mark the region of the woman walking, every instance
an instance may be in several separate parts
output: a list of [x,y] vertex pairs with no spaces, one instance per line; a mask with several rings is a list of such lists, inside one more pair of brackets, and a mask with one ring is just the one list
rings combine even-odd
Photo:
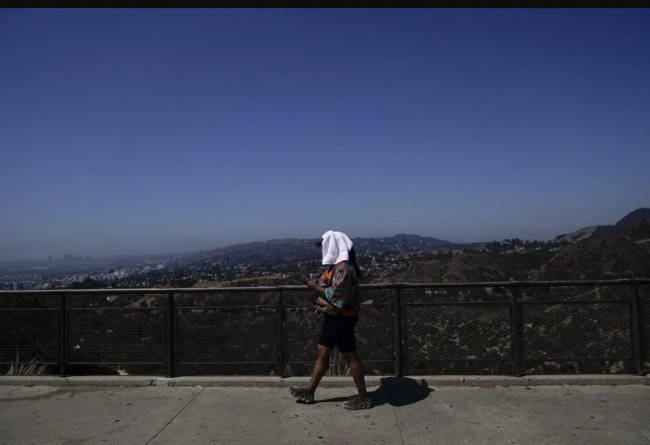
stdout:
[[355,326],[358,319],[361,302],[361,295],[359,281],[362,277],[362,273],[357,263],[352,241],[343,232],[327,231],[316,245],[322,248],[322,264],[328,266],[318,282],[311,281],[306,285],[318,294],[317,310],[323,314],[323,318],[318,345],[317,357],[309,383],[306,388],[290,388],[291,393],[296,397],[300,403],[313,404],[315,392],[328,367],[332,350],[337,346],[349,365],[358,393],[347,401],[343,407],[350,410],[368,409],[372,407],[372,399],[368,396],[365,384],[363,365],[357,354],[356,346]]

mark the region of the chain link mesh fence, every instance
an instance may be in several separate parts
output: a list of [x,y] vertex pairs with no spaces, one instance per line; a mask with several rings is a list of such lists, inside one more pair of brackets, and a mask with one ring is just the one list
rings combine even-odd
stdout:
[[6,364],[13,363],[27,363],[56,364],[59,360],[59,309],[0,309],[0,363]]
[[177,308],[177,339],[179,364],[224,363],[276,363],[278,356],[278,323],[277,308],[271,307],[211,307],[207,308]]
[[[168,294],[164,292],[148,294],[76,294],[67,296],[68,365],[95,364],[127,364],[127,372],[155,364],[164,374],[167,358],[167,341],[174,341],[178,374],[191,373],[200,368],[200,374],[267,374],[308,375],[315,359],[322,317],[314,314],[314,294],[308,290],[257,291],[253,288],[248,292],[234,291],[175,294],[175,338],[167,338]],[[512,373],[514,361],[512,347],[512,298],[515,288],[431,288],[401,289],[403,354],[406,373]],[[561,372],[566,363],[604,363],[599,367],[574,368],[594,372],[625,372],[633,356],[629,285],[550,286],[518,288],[523,330],[525,372]],[[0,303],[0,363],[14,363],[19,356],[21,362],[59,363],[60,296],[44,297],[4,295]],[[363,289],[363,305],[356,329],[359,354],[369,373],[391,374],[395,372],[395,289]],[[646,365],[650,365],[650,285],[640,285],[642,332]],[[334,351],[330,374],[347,374],[348,370],[341,353]],[[279,370],[279,359],[284,352],[285,370]],[[284,314],[280,313],[280,291],[283,296]],[[539,369],[552,363],[555,368]]]
[[121,364],[126,363],[166,363],[166,346],[165,309],[160,308],[148,309],[123,308],[115,309],[86,309],[74,308],[68,310],[68,360],[70,364],[81,363],[87,364],[102,363]]
[[[286,360],[289,364],[305,362],[313,362],[316,357],[317,344],[322,321],[322,316],[314,313],[314,308],[310,306],[290,306],[286,308],[285,341]],[[336,361],[336,357],[332,357],[332,361]]]
[[555,304],[523,304],[524,343],[525,360],[606,360],[631,358],[630,314],[629,303],[600,303],[578,304],[559,303]]
[[644,361],[643,365],[645,373],[650,373],[650,285],[639,285],[639,296],[641,300],[641,314],[642,318],[641,329],[642,345],[644,352]]
[[631,293],[629,285],[597,285],[575,286],[533,286],[520,288],[520,301],[525,302],[530,302],[543,301],[551,303],[556,302],[583,301],[594,301],[592,302],[613,300],[620,301],[629,301]]
[[643,323],[641,326],[643,338],[643,341],[645,349],[645,358],[646,362],[650,362],[650,300],[643,300],[641,303],[641,313],[643,316]]
[[498,304],[405,304],[403,310],[403,324],[406,364],[407,369],[420,369],[432,362],[447,361],[511,361],[510,309],[508,305]]

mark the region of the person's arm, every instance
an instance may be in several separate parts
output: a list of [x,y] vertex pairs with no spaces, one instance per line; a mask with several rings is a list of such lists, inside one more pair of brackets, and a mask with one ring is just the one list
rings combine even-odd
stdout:
[[[306,284],[309,289],[315,292],[320,296],[324,296],[325,294],[325,288],[319,286],[318,284],[319,280],[309,280]],[[325,282],[329,280],[329,278],[326,279],[327,272],[324,272],[320,279],[320,281],[321,281]]]
[[307,284],[308,288],[316,292],[321,296],[325,296],[326,294],[326,289],[319,286],[318,285],[316,281],[309,281]]

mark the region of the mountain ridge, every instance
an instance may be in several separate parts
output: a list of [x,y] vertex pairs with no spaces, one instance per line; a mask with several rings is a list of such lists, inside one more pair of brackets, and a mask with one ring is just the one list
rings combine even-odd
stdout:
[[561,241],[573,242],[609,236],[617,235],[623,232],[628,228],[636,224],[650,220],[650,208],[641,207],[629,213],[614,224],[610,225],[595,225],[584,227],[573,232],[556,236],[552,240]]
[[[261,264],[281,264],[294,261],[311,260],[319,259],[321,254],[320,249],[313,245],[321,238],[306,239],[287,238],[245,243],[204,251],[196,255],[202,259],[211,258],[216,261],[228,264],[242,263]],[[403,252],[439,249],[459,249],[469,244],[456,243],[436,238],[410,234],[397,234],[389,237],[378,238],[354,238],[354,245],[359,254],[386,252]]]
[[[614,241],[600,245],[610,252],[621,247],[628,254],[641,261],[642,252],[650,251],[650,241],[636,247],[636,243],[650,238],[650,230],[643,229],[645,223],[650,224],[650,209],[642,207],[627,214],[613,225],[603,226],[590,226],[569,234],[561,235],[546,243],[523,244],[522,240],[514,239],[501,242],[475,243],[457,243],[433,237],[402,233],[387,237],[358,237],[353,239],[357,251],[361,257],[379,254],[405,254],[417,252],[450,252],[463,253],[462,257],[471,254],[466,250],[476,250],[483,253],[484,257],[476,256],[469,260],[456,259],[447,266],[451,267],[442,274],[433,274],[437,280],[452,281],[482,278],[526,279],[549,275],[536,269],[550,259],[549,254],[550,250],[564,250],[563,243],[573,244],[604,238],[619,237]],[[276,266],[299,262],[310,262],[320,260],[321,251],[313,244],[320,239],[285,238],[237,244],[225,247],[203,251],[189,259],[189,263],[210,263],[228,267],[233,267],[246,264]],[[581,244],[580,248],[569,255],[582,255],[577,252],[581,249],[593,250],[592,244]],[[638,226],[642,228],[635,228],[638,233],[633,240],[624,241],[630,237],[629,229]],[[518,256],[510,258],[500,254],[509,249]],[[522,249],[533,255],[525,262]],[[480,270],[484,271],[474,277],[470,272]],[[504,243],[510,247],[496,246]],[[595,261],[597,257],[591,254],[591,258]],[[495,273],[486,273],[490,269]],[[596,272],[586,273],[591,276]],[[564,266],[570,268],[570,263]],[[432,276],[428,273],[423,275]]]

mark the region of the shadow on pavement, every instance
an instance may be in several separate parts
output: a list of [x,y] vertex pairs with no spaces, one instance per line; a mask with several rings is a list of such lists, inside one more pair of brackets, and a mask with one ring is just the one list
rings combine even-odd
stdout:
[[[425,381],[421,383],[413,379],[405,377],[389,377],[381,379],[381,386],[375,390],[368,393],[373,400],[375,406],[381,406],[387,404],[397,407],[409,405],[422,401],[430,395],[434,390],[428,387]],[[343,402],[347,401],[349,397],[338,397],[329,399],[317,400],[316,403],[324,403]],[[351,390],[350,396],[353,396],[357,391]]]

